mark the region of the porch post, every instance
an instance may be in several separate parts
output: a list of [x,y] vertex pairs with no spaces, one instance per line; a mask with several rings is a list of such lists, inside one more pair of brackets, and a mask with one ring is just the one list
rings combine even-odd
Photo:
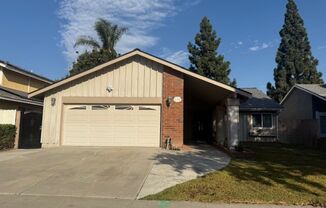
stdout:
[[19,107],[16,111],[16,117],[15,119],[16,133],[14,146],[14,150],[15,149],[19,148],[20,130],[22,129],[20,129],[21,123],[21,117],[22,111]]
[[226,103],[226,110],[227,122],[226,120],[227,137],[228,143],[227,141],[228,147],[229,149],[233,149],[237,144],[238,146],[239,138],[238,134],[239,132],[239,106],[240,104],[239,99],[235,98],[227,98]]
[[226,145],[227,137],[226,133],[226,129],[225,117],[225,111],[226,111],[225,107],[221,106],[217,106],[216,109],[216,140],[217,144],[221,145],[222,146]]

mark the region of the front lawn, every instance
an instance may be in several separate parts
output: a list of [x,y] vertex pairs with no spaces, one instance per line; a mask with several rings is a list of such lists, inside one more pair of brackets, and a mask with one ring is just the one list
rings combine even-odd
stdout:
[[152,200],[175,200],[190,201],[213,202],[240,203],[269,203],[278,204],[321,205],[326,206],[326,153],[294,147],[277,144],[271,145],[256,144],[249,147],[255,153],[252,157],[245,159],[233,158],[230,164],[224,170],[215,172],[194,180],[167,189],[155,195],[145,197],[145,199]]

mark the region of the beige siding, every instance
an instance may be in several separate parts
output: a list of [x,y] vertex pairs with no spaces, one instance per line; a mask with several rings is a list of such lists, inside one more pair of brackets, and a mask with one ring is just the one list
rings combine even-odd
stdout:
[[29,93],[41,88],[42,88],[48,85],[47,83],[37,80],[27,76],[10,71],[6,70],[3,70],[2,75],[2,81],[1,85],[5,87],[21,91]]
[[5,109],[0,109],[0,124],[10,124],[15,125],[16,114],[16,110],[15,109],[11,110],[6,109],[4,110]]
[[[60,144],[62,115],[62,97],[76,96],[81,97],[117,97],[154,98],[162,98],[162,76],[163,66],[154,62],[139,56],[135,56],[108,67],[97,72],[81,78],[60,87],[54,91],[50,92],[45,95],[44,104],[43,116],[42,139],[41,139],[43,146],[56,146]],[[51,106],[51,98],[55,98],[56,100],[55,106]],[[108,86],[112,87],[113,91],[109,93],[107,89]]]
[[4,78],[3,70],[0,65],[0,86],[4,85],[3,84],[3,76]]

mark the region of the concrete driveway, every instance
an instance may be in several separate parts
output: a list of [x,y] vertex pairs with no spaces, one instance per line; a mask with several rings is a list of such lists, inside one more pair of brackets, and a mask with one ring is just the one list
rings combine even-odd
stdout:
[[153,163],[152,159],[157,153],[159,149],[151,148],[120,148],[64,147],[56,148],[42,149],[37,151],[33,150],[18,150],[0,153],[0,184],[0,194],[34,195],[57,196],[69,196],[130,199],[135,199],[141,188],[145,179],[152,167]]
[[0,152],[0,195],[46,196],[85,197],[108,198],[131,199],[140,198],[147,195],[156,193],[176,184],[181,183],[212,171],[222,168],[229,163],[229,159],[227,156],[216,149],[208,146],[203,146],[187,152],[182,152],[166,151],[156,148],[129,148],[107,147],[100,148],[94,147],[64,147],[34,150],[16,150],[4,152]]

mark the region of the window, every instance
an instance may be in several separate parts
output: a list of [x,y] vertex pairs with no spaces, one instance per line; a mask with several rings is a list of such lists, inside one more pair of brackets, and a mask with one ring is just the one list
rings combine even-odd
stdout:
[[75,106],[77,107],[73,107],[68,110],[86,110],[86,106]]
[[263,114],[263,127],[266,128],[271,128],[272,126],[272,115],[270,114]]
[[253,127],[262,127],[262,123],[261,114],[254,114],[252,115]]
[[129,105],[116,105],[115,109],[118,110],[133,110],[133,107]]
[[110,106],[108,105],[93,105],[92,108],[92,110],[106,110],[110,108]]
[[272,128],[273,126],[272,118],[272,114],[252,114],[252,126],[258,128]]
[[139,110],[157,110],[155,108],[144,106],[139,106]]

